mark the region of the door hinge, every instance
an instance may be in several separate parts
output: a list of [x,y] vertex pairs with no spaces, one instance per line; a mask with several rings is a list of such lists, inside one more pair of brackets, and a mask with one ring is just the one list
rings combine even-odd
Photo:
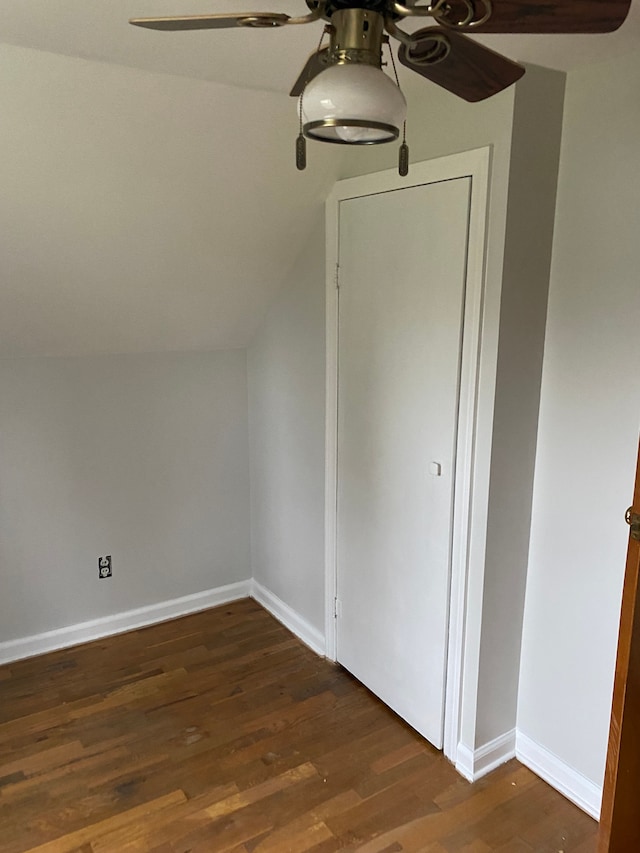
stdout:
[[625,512],[625,519],[630,528],[630,534],[631,538],[637,541],[640,541],[640,514],[633,512],[633,508],[631,507]]
[[335,271],[335,285],[336,289],[340,290],[339,269],[339,264],[336,264]]
[[342,615],[342,605],[340,600],[336,597],[334,600],[334,618],[340,618]]

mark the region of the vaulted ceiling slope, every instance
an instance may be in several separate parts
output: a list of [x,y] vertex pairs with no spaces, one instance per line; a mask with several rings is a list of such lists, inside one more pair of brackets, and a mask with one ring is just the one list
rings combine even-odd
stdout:
[[0,44],[0,355],[65,354],[207,349],[245,346],[308,236],[314,218],[337,174],[340,154],[334,148],[315,147],[306,173],[296,172],[293,156],[297,125],[294,107],[286,95],[252,91]]

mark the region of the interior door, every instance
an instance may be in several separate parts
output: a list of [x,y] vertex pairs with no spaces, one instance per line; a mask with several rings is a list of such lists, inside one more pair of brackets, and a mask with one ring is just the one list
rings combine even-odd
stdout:
[[471,179],[461,178],[349,199],[340,203],[339,224],[338,425],[337,500],[337,655],[338,661],[439,749],[443,735],[454,470]]

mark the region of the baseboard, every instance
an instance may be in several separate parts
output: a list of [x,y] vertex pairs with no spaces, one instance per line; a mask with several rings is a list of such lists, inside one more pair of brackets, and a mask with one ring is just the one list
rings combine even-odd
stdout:
[[520,762],[526,766],[584,811],[599,821],[602,796],[602,788],[565,762],[556,755],[520,731],[518,730],[516,740],[516,756]]
[[572,802],[595,819],[599,820],[602,796],[602,788],[566,763],[553,753],[533,740],[519,730],[512,730],[473,751],[463,743],[458,743],[456,766],[456,770],[470,782],[475,782],[502,764],[514,757]]
[[456,765],[457,771],[471,782],[475,782],[509,760],[516,756],[516,731],[514,729],[501,735],[489,742],[474,750],[462,743],[458,745]]
[[473,750],[461,742],[459,742],[457,748],[457,753],[455,765],[456,770],[466,779],[471,782],[475,781],[474,776],[474,754]]
[[324,635],[303,617],[268,589],[254,579],[251,583],[251,596],[318,655],[325,656],[326,648]]
[[153,604],[42,633],[0,643],[0,664],[6,663],[56,650],[61,649],[168,620],[250,596],[251,592],[251,580],[246,580],[174,599]]

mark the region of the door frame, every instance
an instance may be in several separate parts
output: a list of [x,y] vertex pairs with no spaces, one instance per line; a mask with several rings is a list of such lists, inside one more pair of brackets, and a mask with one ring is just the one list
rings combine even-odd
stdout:
[[[640,842],[640,824],[637,807],[637,793],[640,782],[640,726],[638,721],[640,708],[640,692],[638,688],[638,673],[640,666],[640,542],[630,531],[621,607],[616,665],[599,832],[598,853],[624,853],[632,848],[637,850]],[[633,500],[629,512],[640,515],[640,448],[638,452]],[[627,516],[627,524],[635,520]]]
[[[479,447],[477,443],[482,333],[484,308],[486,254],[491,148],[485,147],[411,165],[409,175],[403,178],[393,169],[337,182],[326,203],[326,433],[325,468],[325,654],[334,662],[337,658],[337,627],[335,614],[337,581],[338,341],[339,302],[338,295],[340,203],[345,200],[432,183],[467,177],[471,178],[467,263],[463,316],[462,342],[458,400],[458,425],[456,442],[450,553],[449,621],[444,720],[444,754],[456,764],[461,735],[465,673],[474,669],[466,631],[471,617],[480,620],[481,599],[470,600],[468,581],[475,565],[484,572],[483,537],[473,536],[474,520],[486,516],[486,490],[478,487],[478,472],[486,470],[490,446]],[[469,700],[475,707],[475,695],[469,695]]]

